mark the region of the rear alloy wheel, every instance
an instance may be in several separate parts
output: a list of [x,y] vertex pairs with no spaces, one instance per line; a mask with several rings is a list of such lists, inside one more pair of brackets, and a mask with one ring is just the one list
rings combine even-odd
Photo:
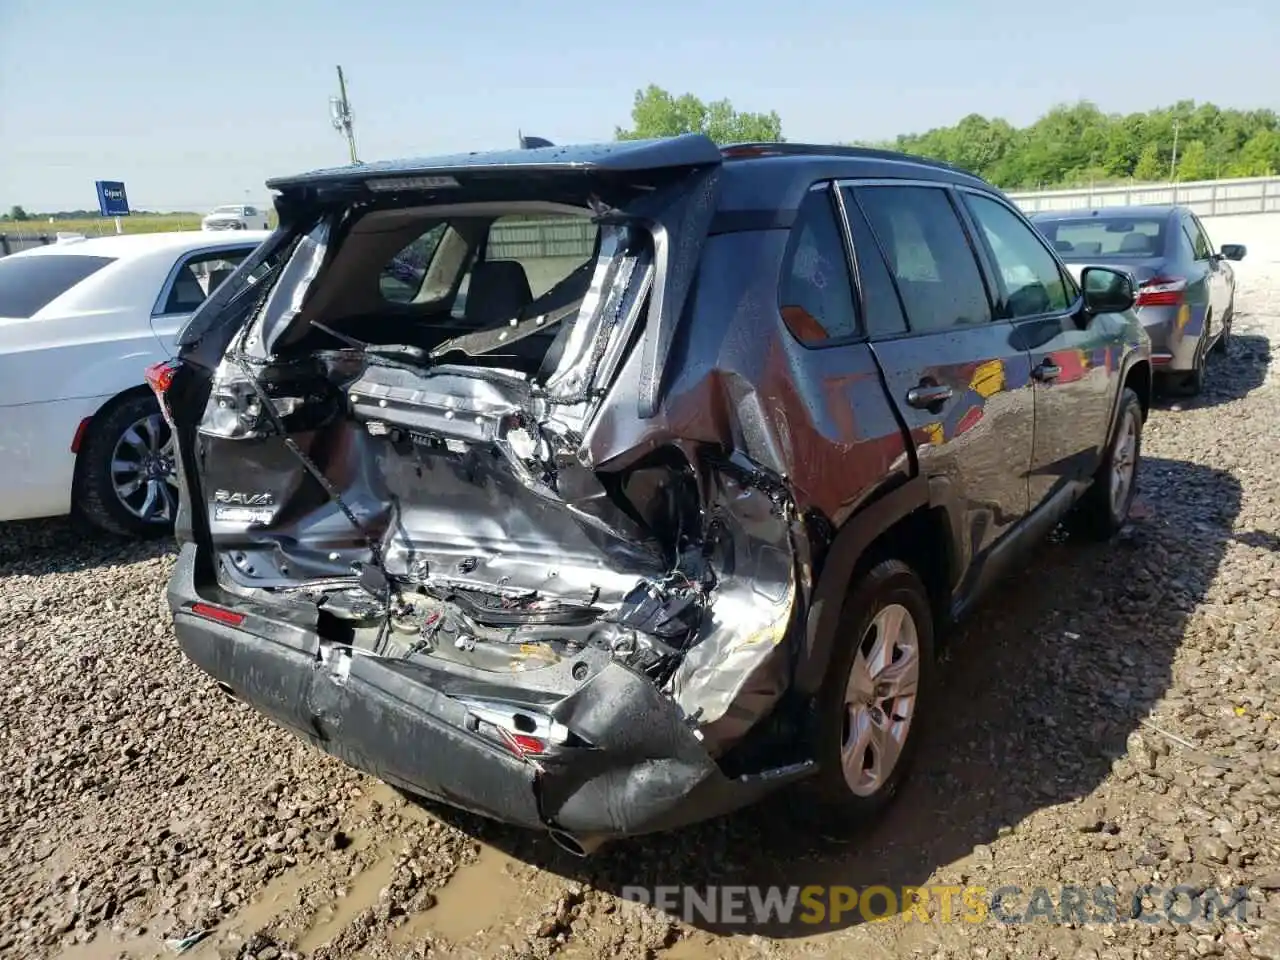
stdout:
[[1120,398],[1120,407],[1114,432],[1091,486],[1079,503],[1074,517],[1076,529],[1094,539],[1108,540],[1126,524],[1136,492],[1141,452],[1141,436],[1143,421],[1141,404],[1134,390],[1125,387]]
[[914,715],[919,682],[919,642],[917,629],[910,611],[899,603],[882,606],[868,626],[856,652],[846,687],[841,752],[842,767],[847,787],[856,797],[874,796],[893,774],[906,742]]
[[821,807],[833,826],[857,824],[878,812],[893,796],[909,768],[919,737],[921,707],[929,704],[934,669],[933,624],[928,594],[916,573],[899,560],[883,560],[862,576],[846,603],[841,630],[848,642],[834,653],[818,706],[815,749],[820,769],[814,785]]
[[95,417],[82,450],[76,504],[77,512],[99,529],[119,535],[139,538],[163,535],[172,531],[178,505],[174,442],[170,431],[153,397],[135,395],[119,401]]

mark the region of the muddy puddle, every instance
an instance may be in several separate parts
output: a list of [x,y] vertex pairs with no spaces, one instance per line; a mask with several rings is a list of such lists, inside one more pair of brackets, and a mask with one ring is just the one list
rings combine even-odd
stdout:
[[[382,907],[408,845],[424,843],[423,827],[440,828],[432,814],[380,784],[367,792],[364,799],[343,817],[347,846],[298,865],[272,878],[251,898],[186,949],[167,943],[159,931],[172,929],[172,914],[146,918],[141,936],[100,932],[93,942],[67,947],[53,956],[57,960],[219,960],[234,957],[255,934],[266,934],[276,943],[305,957],[336,951],[355,960],[392,957],[410,953],[415,945],[431,944],[432,954],[453,960],[487,960],[506,946],[519,947],[529,935],[529,924],[560,896],[561,883],[496,848],[482,845],[476,858],[461,862],[441,885],[426,884],[425,909],[400,901],[403,912],[377,924],[370,939],[353,941],[342,935],[368,910]],[[696,960],[717,956],[713,947],[681,942],[668,957]],[[377,805],[395,811],[397,826],[365,818]],[[580,945],[572,942],[561,948],[568,960]]]
[[462,866],[444,886],[434,891],[435,903],[428,909],[411,915],[406,923],[391,932],[389,939],[393,945],[407,946],[425,938],[442,939],[454,945],[452,956],[461,957],[482,956],[504,943],[515,943],[522,934],[510,928],[513,921],[530,910],[533,903],[541,904],[542,900],[533,893],[533,886],[521,877],[530,868],[493,848],[485,848],[475,862]]

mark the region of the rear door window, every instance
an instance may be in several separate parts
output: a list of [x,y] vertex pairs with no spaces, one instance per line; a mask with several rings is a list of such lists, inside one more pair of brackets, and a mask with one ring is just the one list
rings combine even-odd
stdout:
[[906,309],[908,323],[913,332],[935,332],[986,323],[992,319],[991,307],[978,264],[962,225],[945,189],[923,186],[872,186],[857,186],[853,192],[880,244]]
[[187,314],[194,312],[214,290],[226,280],[245,257],[253,250],[249,248],[221,251],[215,254],[199,254],[186,259],[177,271],[160,310],[160,315]]
[[964,200],[988,245],[1000,275],[1007,314],[1011,320],[1064,310],[1068,307],[1067,291],[1057,262],[1032,229],[1024,224],[1019,217],[997,200],[965,192]]
[[903,334],[908,329],[897,292],[876,239],[850,189],[844,187],[844,204],[847,215],[857,268],[857,282],[860,289],[863,321],[868,336],[873,338]]
[[424,288],[428,271],[442,242],[451,229],[448,223],[442,221],[433,224],[420,235],[395,254],[383,268],[379,280],[382,297],[394,303],[412,303],[419,300]]
[[[450,314],[483,327],[516,316],[528,317],[557,310],[583,298],[589,289],[599,237],[599,228],[590,218],[550,214],[502,216],[492,222],[458,289]],[[472,280],[483,276],[477,284],[483,304],[471,296]]]
[[1189,230],[1187,224],[1183,223],[1177,232],[1178,238],[1178,250],[1180,260],[1188,263],[1195,260],[1195,243]]
[[1196,218],[1192,216],[1185,216],[1184,221],[1190,238],[1192,242],[1195,259],[1199,261],[1211,259],[1212,248],[1206,233]]
[[848,337],[856,333],[856,320],[846,252],[829,190],[810,190],[801,203],[784,256],[779,295],[780,311],[788,327],[803,343],[816,344]]
[[78,284],[113,262],[115,258],[67,254],[50,254],[34,256],[16,256],[0,258],[0,317],[17,318],[29,318]]
[[528,280],[531,294],[534,299],[542,297],[593,258],[598,234],[598,226],[586,217],[544,215],[501,217],[491,225],[485,249],[485,261],[514,261],[520,263]]

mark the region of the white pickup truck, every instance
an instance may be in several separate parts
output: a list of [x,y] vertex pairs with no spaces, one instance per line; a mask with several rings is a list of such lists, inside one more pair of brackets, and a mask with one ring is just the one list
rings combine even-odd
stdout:
[[216,207],[202,219],[202,230],[269,230],[267,211],[251,205],[237,204]]

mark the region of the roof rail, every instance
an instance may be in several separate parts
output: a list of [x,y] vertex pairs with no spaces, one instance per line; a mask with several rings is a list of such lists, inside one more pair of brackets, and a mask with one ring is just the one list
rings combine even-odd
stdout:
[[823,156],[846,157],[853,159],[879,159],[911,162],[976,176],[972,172],[948,162],[898,151],[867,147],[826,145],[783,141],[779,142],[749,142],[728,144],[722,147],[721,151],[726,160],[736,157],[792,156]]

